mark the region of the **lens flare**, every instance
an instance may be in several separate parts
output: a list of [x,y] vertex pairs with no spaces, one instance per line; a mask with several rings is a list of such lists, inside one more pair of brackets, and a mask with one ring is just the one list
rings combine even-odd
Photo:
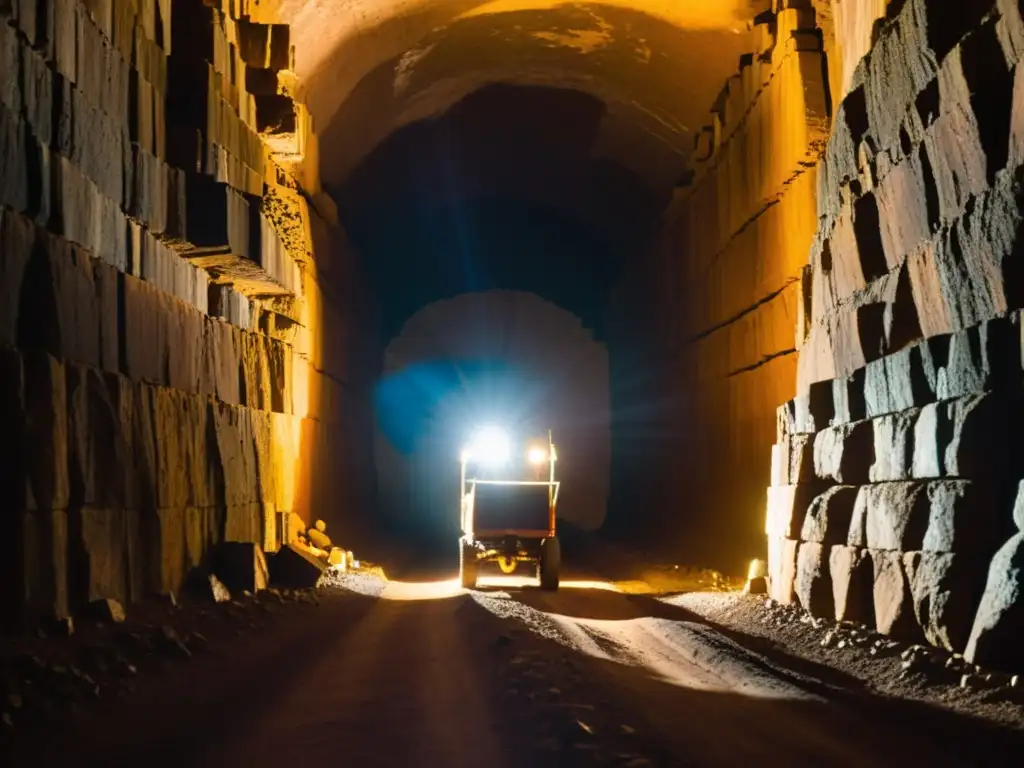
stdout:
[[472,460],[485,465],[498,466],[508,462],[510,455],[510,442],[507,435],[497,427],[485,427],[478,432],[469,449],[469,456]]

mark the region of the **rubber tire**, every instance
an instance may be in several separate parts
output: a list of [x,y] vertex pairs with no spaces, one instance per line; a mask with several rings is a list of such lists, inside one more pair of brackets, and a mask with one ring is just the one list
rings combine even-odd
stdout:
[[561,563],[561,556],[560,543],[557,537],[543,539],[541,544],[540,569],[540,589],[555,591],[559,588]]
[[460,582],[462,587],[466,589],[475,589],[477,585],[479,565],[478,561],[475,555],[475,550],[464,541],[460,541]]

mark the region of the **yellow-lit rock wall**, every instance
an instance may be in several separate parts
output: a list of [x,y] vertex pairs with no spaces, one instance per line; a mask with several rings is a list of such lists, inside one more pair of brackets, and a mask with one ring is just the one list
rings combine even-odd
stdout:
[[713,108],[711,123],[697,136],[692,180],[677,191],[656,247],[619,287],[611,312],[616,335],[612,357],[644,356],[643,363],[620,363],[612,381],[628,381],[630,367],[652,371],[647,385],[628,392],[619,385],[614,407],[620,415],[642,410],[660,414],[652,428],[660,434],[656,455],[647,457],[639,474],[618,478],[618,484],[648,487],[644,514],[661,518],[661,529],[683,554],[735,568],[762,549],[763,485],[769,474],[764,462],[775,435],[774,403],[791,398],[796,388],[796,327],[802,316],[801,277],[817,227],[815,165],[827,141],[829,124],[828,87],[822,37],[812,3],[784,2],[757,18],[757,50],[743,58],[740,71],[727,82]]
[[834,53],[830,53],[830,80],[836,103],[842,100],[850,89],[855,69],[872,47],[879,24],[885,17],[892,0],[821,0],[822,4],[831,4],[830,12],[832,27],[827,35],[833,39]]
[[[367,306],[352,252],[327,211],[313,210],[291,174],[287,153],[303,149],[290,122],[296,107],[273,84],[290,63],[286,29],[247,22],[241,3],[156,0],[48,0],[0,5],[0,419],[5,433],[0,450],[0,491],[8,507],[0,592],[5,620],[69,614],[89,600],[108,596],[125,602],[180,589],[188,573],[221,541],[254,541],[273,552],[288,535],[289,513],[325,521],[341,543],[363,487],[353,449],[367,410],[361,361],[369,359],[361,310]],[[345,288],[328,290],[341,277]]]

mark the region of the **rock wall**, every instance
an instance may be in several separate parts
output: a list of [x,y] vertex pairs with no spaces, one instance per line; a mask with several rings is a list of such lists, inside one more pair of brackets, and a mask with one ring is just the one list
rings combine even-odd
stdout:
[[779,410],[766,524],[772,596],[784,602],[798,601],[815,615],[864,621],[885,632],[963,652],[970,661],[1018,671],[1024,667],[1024,536],[1017,488],[1024,469],[1016,442],[1022,427],[1021,374],[1021,168],[1024,161],[1024,24],[1018,3],[1007,0],[951,4],[942,0],[908,0],[890,5],[890,16],[876,29],[874,45],[852,72],[849,91],[837,110],[831,140],[818,172],[818,231],[801,284],[798,395]]
[[831,17],[831,27],[826,30],[826,40],[831,39],[829,58],[829,76],[832,93],[836,102],[841,101],[850,90],[855,70],[863,57],[871,49],[880,21],[885,18],[889,5],[899,5],[891,0],[816,0],[816,5],[822,12],[826,12],[825,6],[831,6],[826,11]]
[[348,517],[367,487],[355,480],[366,473],[354,450],[369,445],[366,327],[369,316],[352,254],[326,212],[315,212],[288,173],[282,154],[296,150],[295,104],[274,85],[291,60],[286,27],[248,22],[244,3],[153,0],[45,0],[0,3],[0,413],[6,432],[0,451],[0,488],[10,522],[0,559],[4,622],[70,614],[89,600],[107,597],[129,602],[148,594],[175,592],[218,541],[254,541],[270,552],[287,539],[289,513],[327,520],[336,539],[344,540]]
[[692,177],[677,192],[655,249],[618,289],[612,311],[613,410],[616,414],[616,446],[629,446],[613,458],[616,465],[630,464],[635,445],[646,440],[650,447],[628,474],[616,476],[616,494],[642,494],[641,513],[632,502],[620,515],[659,519],[662,538],[690,561],[737,570],[764,548],[759,526],[768,471],[763,460],[775,438],[775,407],[795,394],[797,360],[794,328],[802,312],[800,279],[816,229],[816,162],[828,138],[829,108],[823,41],[812,2],[771,2],[756,21],[758,48],[742,58],[740,72],[727,82],[713,108],[712,121],[697,137]]

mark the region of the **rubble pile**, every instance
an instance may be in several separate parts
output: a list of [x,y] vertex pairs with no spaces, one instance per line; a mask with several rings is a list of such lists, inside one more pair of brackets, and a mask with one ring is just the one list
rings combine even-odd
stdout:
[[325,570],[329,568],[334,571],[343,572],[352,569],[358,569],[361,564],[356,560],[352,551],[336,546],[327,533],[327,524],[319,518],[308,528],[298,515],[292,514],[289,525],[290,545],[303,553],[320,561]]
[[237,637],[262,628],[270,616],[291,606],[320,604],[316,588],[328,585],[347,586],[336,577],[382,576],[379,568],[355,560],[353,553],[335,545],[328,536],[326,522],[319,520],[308,529],[294,513],[288,527],[290,541],[271,554],[256,542],[224,541],[212,549],[206,562],[192,569],[181,591],[173,591],[161,597],[132,603],[129,607],[111,597],[93,599],[78,615],[39,620],[31,633],[21,633],[0,649],[0,743],[65,720],[70,710],[97,699],[128,695],[135,690],[141,673],[147,669],[191,658],[211,643],[207,636]]
[[0,749],[18,739],[31,739],[66,724],[69,714],[92,703],[131,695],[152,676],[167,666],[185,662],[212,647],[236,644],[239,637],[266,628],[272,618],[286,619],[320,602],[316,591],[267,588],[258,593],[242,590],[234,598],[212,573],[209,582],[219,584],[205,595],[194,591],[182,596],[138,604],[128,617],[120,604],[110,600],[97,601],[82,618],[54,620],[41,624],[33,635],[15,637],[0,649]]
[[907,682],[930,686],[947,686],[976,691],[988,691],[994,697],[1024,702],[1024,688],[1020,676],[986,669],[965,659],[963,654],[916,643],[901,642],[865,626],[849,621],[836,621],[813,616],[796,604],[788,604],[769,598],[764,600],[761,622],[778,631],[812,631],[820,648],[835,652],[859,653],[871,658],[900,659],[896,682]]

